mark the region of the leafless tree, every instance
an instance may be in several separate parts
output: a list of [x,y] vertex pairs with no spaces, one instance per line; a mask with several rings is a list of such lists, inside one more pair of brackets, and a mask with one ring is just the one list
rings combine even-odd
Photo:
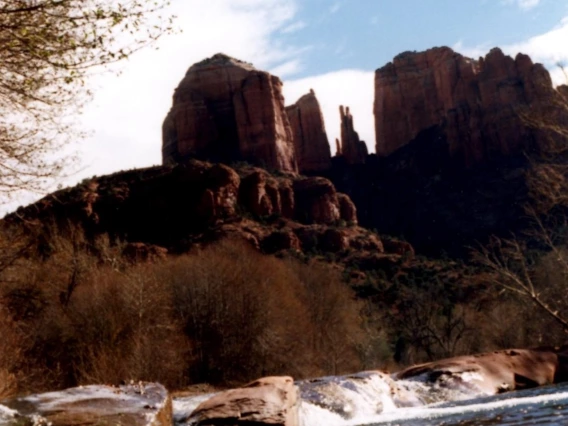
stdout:
[[111,63],[127,58],[136,51],[152,43],[171,29],[171,17],[162,17],[169,0],[0,0],[0,201],[21,190],[42,190],[69,165],[72,156],[65,155],[65,146],[71,141],[84,136],[72,118],[78,112],[91,95],[86,83],[89,77]]

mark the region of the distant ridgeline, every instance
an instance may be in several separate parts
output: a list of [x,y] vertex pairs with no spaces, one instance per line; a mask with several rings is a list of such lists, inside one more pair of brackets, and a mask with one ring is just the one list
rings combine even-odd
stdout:
[[325,176],[353,199],[358,209],[361,224],[384,233],[406,238],[420,250],[435,254],[441,251],[459,254],[464,245],[522,226],[522,210],[527,194],[523,171],[527,166],[526,153],[538,153],[547,142],[548,134],[527,125],[526,117],[555,117],[561,122],[568,122],[568,112],[556,104],[562,93],[568,94],[568,86],[554,88],[548,72],[541,64],[534,64],[528,56],[520,54],[514,59],[495,49],[479,60],[467,58],[445,47],[419,52],[404,52],[376,71],[374,109],[376,133],[376,154],[368,154],[366,144],[358,138],[349,108],[340,107],[341,139],[336,141],[336,155],[333,160],[320,106],[313,90],[286,108],[280,79],[226,55],[218,54],[191,67],[175,92],[172,107],[163,124],[163,164],[179,163],[194,158],[231,163],[245,161],[271,170]]

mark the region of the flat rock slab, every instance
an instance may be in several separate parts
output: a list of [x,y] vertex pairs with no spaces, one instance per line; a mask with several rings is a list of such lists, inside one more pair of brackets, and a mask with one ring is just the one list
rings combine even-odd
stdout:
[[298,389],[291,377],[285,376],[281,377],[268,377],[260,379],[243,387],[218,393],[200,404],[187,419],[182,419],[181,423],[193,426],[237,426],[242,425],[269,426],[299,426],[298,415],[299,398]]
[[172,407],[171,400],[167,391],[162,385],[151,383],[134,384],[117,387],[95,385],[73,388],[62,391],[35,395],[3,401],[0,406],[0,425],[37,426],[43,425],[60,426],[116,425],[133,426],[163,426],[172,424]]

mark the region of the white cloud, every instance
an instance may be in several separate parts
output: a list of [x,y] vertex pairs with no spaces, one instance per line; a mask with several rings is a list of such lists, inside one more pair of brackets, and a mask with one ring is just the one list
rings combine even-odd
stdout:
[[297,59],[294,59],[283,63],[273,68],[269,72],[272,74],[283,78],[292,75],[296,74],[302,71],[303,67],[301,60]]
[[[557,26],[547,32],[517,43],[500,46],[503,52],[514,57],[518,53],[523,53],[529,55],[534,62],[539,62],[546,66],[551,72],[552,77],[555,84],[565,83],[565,77],[556,64],[568,64],[568,16],[563,18]],[[471,47],[465,46],[461,40],[452,47],[466,56],[475,58],[486,55],[492,46],[490,46],[486,43]]]
[[506,46],[502,49],[506,52],[513,55],[519,52],[527,54],[536,62],[541,62],[547,66],[551,66],[561,62],[568,62],[568,16],[563,18],[557,26],[548,32],[531,38],[522,42]]
[[148,50],[141,52],[124,65],[122,75],[118,77],[108,75],[98,79],[95,100],[86,112],[83,121],[87,127],[94,129],[94,135],[83,144],[83,158],[87,159],[87,168],[80,176],[98,175],[119,170],[161,163],[161,124],[170,107],[173,92],[187,70],[193,63],[220,52],[251,62],[261,70],[279,66],[285,75],[299,71],[301,63],[298,57],[306,48],[298,48],[284,44],[275,38],[275,33],[288,25],[296,14],[295,0],[178,0],[172,4],[183,33],[164,39],[160,44],[160,50]]
[[[161,124],[169,109],[174,90],[191,64],[220,52],[251,62],[259,69],[269,69],[280,66],[289,75],[301,67],[299,58],[310,46],[297,47],[286,44],[278,38],[281,31],[293,25],[297,10],[297,0],[172,0],[172,13],[178,16],[177,24],[184,32],[162,39],[158,45],[161,50],[145,49],[120,65],[122,73],[119,77],[107,74],[98,77],[92,82],[95,97],[80,119],[84,128],[92,130],[93,135],[81,143],[79,149],[84,165],[80,173],[67,180],[65,184],[72,184],[86,177],[105,174],[126,169],[149,166],[161,163]],[[30,200],[28,194],[8,206],[2,206],[0,211],[6,211]]]
[[341,6],[341,2],[337,1],[330,7],[330,9],[329,10],[331,14],[334,14],[338,12],[342,5]]
[[307,25],[304,21],[297,21],[285,27],[281,30],[282,33],[287,34],[294,33],[303,29],[308,26]]
[[516,5],[523,10],[530,10],[538,6],[541,0],[504,0],[505,5],[506,4],[514,4]]
[[374,90],[374,72],[357,70],[342,70],[321,75],[294,80],[284,80],[284,93],[287,104],[292,104],[299,98],[313,88],[321,106],[332,151],[335,152],[335,139],[340,137],[339,105],[349,106],[354,118],[354,125],[359,134],[360,138],[366,142],[370,152],[375,152],[375,140],[373,108]]

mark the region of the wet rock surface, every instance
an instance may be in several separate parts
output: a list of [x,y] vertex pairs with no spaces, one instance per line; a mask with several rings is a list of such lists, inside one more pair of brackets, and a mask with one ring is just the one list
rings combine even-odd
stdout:
[[91,425],[160,426],[168,426],[172,424],[172,410],[171,401],[167,391],[164,387],[158,384],[146,383],[116,387],[104,386],[87,386],[69,389],[64,391],[41,394],[4,401],[0,407],[0,424],[11,425],[50,425],[54,426]]

